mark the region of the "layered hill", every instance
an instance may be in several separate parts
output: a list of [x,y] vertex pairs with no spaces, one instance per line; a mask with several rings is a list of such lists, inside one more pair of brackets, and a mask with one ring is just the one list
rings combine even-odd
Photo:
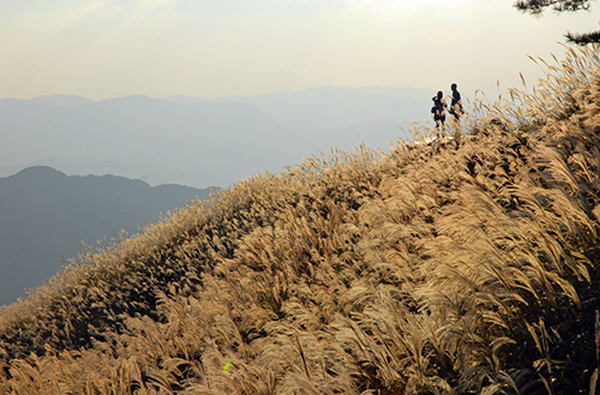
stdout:
[[531,95],[512,90],[510,103],[475,107],[476,114],[432,141],[400,142],[387,156],[362,148],[351,154],[339,152],[327,158],[313,158],[279,175],[265,174],[239,183],[210,201],[199,202],[145,229],[144,233],[100,251],[91,251],[28,299],[5,309],[0,319],[0,393],[72,393],[93,394],[152,393],[237,394],[560,393],[595,393],[598,386],[600,335],[600,249],[600,107],[599,54],[597,46],[585,52],[571,53]]
[[109,175],[99,176],[70,176],[48,167],[39,166],[28,168],[10,177],[0,178],[0,305],[12,303],[22,296],[26,296],[25,290],[39,286],[56,274],[66,259],[74,256],[85,244],[94,245],[100,240],[109,245],[113,239],[119,239],[122,230],[130,234],[137,233],[140,225],[144,226],[155,221],[162,215],[186,206],[186,202],[209,196],[210,189],[203,190],[177,185],[164,185],[151,187],[143,181]]

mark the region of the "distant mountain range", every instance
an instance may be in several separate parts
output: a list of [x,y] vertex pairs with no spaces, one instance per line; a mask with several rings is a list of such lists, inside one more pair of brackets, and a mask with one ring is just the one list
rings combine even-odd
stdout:
[[91,246],[98,246],[97,241],[106,239],[107,244],[118,238],[122,229],[131,234],[137,233],[140,227],[156,221],[161,214],[166,215],[168,211],[183,207],[190,201],[208,196],[211,189],[202,190],[178,185],[164,185],[153,187],[142,181],[108,175],[102,176],[68,176],[52,168],[40,166],[26,169],[13,176],[0,179],[0,305],[15,302],[19,296],[25,296],[24,289],[38,286],[45,282],[60,269],[64,259],[72,258],[84,248],[83,242]]
[[212,185],[226,187],[239,180],[265,171],[280,172],[285,165],[293,165],[321,150],[327,153],[331,147],[352,151],[362,140],[367,146],[387,150],[391,141],[411,138],[408,129],[411,122],[425,123],[428,119],[432,91],[407,88],[400,89],[376,87],[354,88],[321,87],[302,91],[252,97],[226,97],[210,100],[195,97],[177,96],[160,99],[138,96],[104,100],[98,102],[76,96],[60,95],[40,97],[29,100],[0,99],[0,176],[7,176],[32,165],[47,165],[69,174],[118,174],[129,178],[142,179],[152,185],[174,183],[202,188]]
[[180,95],[173,96],[163,99],[170,102],[189,103],[243,103],[251,105],[267,115],[281,125],[287,128],[311,129],[318,128],[336,128],[360,125],[373,125],[390,124],[407,128],[411,122],[418,121],[425,122],[428,116],[432,96],[435,92],[426,89],[370,87],[358,88],[336,87],[327,86],[299,91],[250,97],[234,96],[226,96],[209,102],[205,99]]

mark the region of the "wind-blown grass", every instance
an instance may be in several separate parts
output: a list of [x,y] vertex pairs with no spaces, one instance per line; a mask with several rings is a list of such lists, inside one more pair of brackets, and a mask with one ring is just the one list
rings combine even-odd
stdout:
[[333,152],[329,157],[311,158],[279,175],[265,174],[244,180],[206,202],[197,202],[111,247],[87,251],[48,284],[24,300],[3,310],[0,317],[0,393],[79,394],[167,393],[198,394],[322,394],[595,393],[598,386],[600,331],[598,302],[600,297],[599,245],[600,187],[600,92],[598,46],[585,50],[567,50],[565,61],[549,68],[549,76],[529,94],[513,90],[511,100],[489,105],[475,103],[473,114],[448,132],[456,138],[441,138],[429,144],[400,142],[386,155],[361,147],[355,153]]

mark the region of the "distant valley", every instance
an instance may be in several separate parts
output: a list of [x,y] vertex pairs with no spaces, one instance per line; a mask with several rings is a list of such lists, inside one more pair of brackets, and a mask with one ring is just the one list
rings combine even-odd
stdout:
[[185,206],[187,202],[208,196],[211,189],[199,189],[177,185],[164,185],[153,187],[142,181],[108,175],[102,176],[68,176],[52,168],[40,166],[26,169],[13,176],[0,179],[0,305],[15,302],[19,296],[26,296],[24,289],[39,286],[60,270],[63,260],[75,257],[84,247],[83,242],[91,246],[98,246],[98,241],[106,239],[106,244],[110,244],[112,239],[118,239],[122,229],[131,234],[137,233],[139,227],[156,221],[160,215]]

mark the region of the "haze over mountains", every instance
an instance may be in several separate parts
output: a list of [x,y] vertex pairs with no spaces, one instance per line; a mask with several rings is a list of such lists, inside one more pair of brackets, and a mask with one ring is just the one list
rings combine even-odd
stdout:
[[91,246],[98,246],[97,241],[105,239],[107,244],[111,244],[111,239],[119,239],[121,228],[130,234],[138,233],[138,227],[156,221],[160,215],[186,206],[186,202],[210,195],[210,189],[201,190],[177,185],[164,185],[152,187],[142,181],[107,175],[103,176],[68,176],[51,168],[40,166],[26,169],[13,176],[0,179],[0,305],[15,302],[19,296],[25,296],[24,289],[40,286],[58,272],[64,259],[72,258],[84,248],[83,242]]
[[29,100],[0,99],[0,176],[7,176],[32,165],[47,165],[69,174],[114,174],[147,181],[150,185],[173,183],[202,188],[214,185],[225,187],[244,178],[266,171],[279,172],[285,166],[298,164],[303,158],[334,147],[352,151],[362,140],[367,146],[385,149],[398,138],[411,138],[407,128],[413,122],[425,123],[429,118],[431,91],[422,89],[369,87],[363,88],[322,87],[302,91],[252,97],[225,97],[214,100],[182,96],[174,96],[163,99],[135,96],[105,100],[97,102],[77,96],[60,95],[40,97]]
[[[77,96],[65,95],[44,96],[28,100],[0,99],[0,178],[0,196],[0,305],[13,302],[28,288],[39,286],[59,270],[63,258],[73,258],[83,247],[82,241],[93,246],[98,239],[118,237],[120,229],[135,233],[139,222],[143,225],[156,220],[160,213],[185,205],[186,201],[208,195],[211,186],[225,187],[242,179],[265,171],[278,172],[285,166],[300,163],[303,157],[329,151],[330,147],[351,151],[362,141],[368,146],[387,150],[390,142],[400,138],[409,138],[408,127],[412,121],[426,122],[432,93],[428,90],[373,87],[359,88],[323,87],[301,91],[251,97],[230,96],[212,100],[178,95],[160,99],[136,96],[96,101]],[[113,174],[121,176],[86,176]],[[85,176],[70,177],[66,174]]]

